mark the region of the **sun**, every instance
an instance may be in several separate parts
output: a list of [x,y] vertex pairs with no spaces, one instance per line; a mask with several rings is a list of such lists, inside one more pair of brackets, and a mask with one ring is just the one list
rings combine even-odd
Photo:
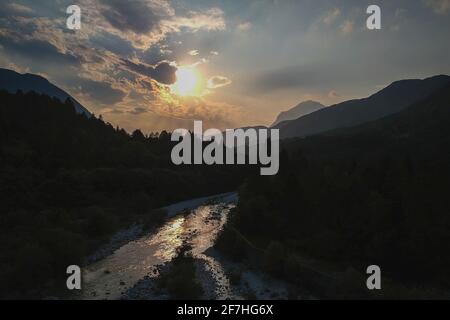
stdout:
[[171,87],[172,92],[180,96],[186,97],[187,96],[199,96],[201,92],[200,88],[201,78],[198,72],[195,68],[191,67],[179,67],[176,73],[176,81]]

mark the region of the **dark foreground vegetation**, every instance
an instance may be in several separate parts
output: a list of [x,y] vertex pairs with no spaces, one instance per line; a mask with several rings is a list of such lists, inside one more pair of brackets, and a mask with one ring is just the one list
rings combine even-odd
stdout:
[[180,300],[193,300],[200,299],[203,294],[203,290],[201,284],[198,283],[196,273],[196,266],[193,258],[190,252],[191,247],[187,245],[183,245],[178,251],[176,256],[167,266],[167,270],[161,274],[157,281],[156,285],[159,290],[167,292],[171,299]]
[[441,91],[399,113],[359,127],[339,130],[303,139],[286,141],[281,157],[280,173],[274,177],[253,177],[241,187],[239,203],[216,247],[234,259],[248,261],[274,275],[285,279],[299,287],[315,289],[318,297],[364,297],[368,295],[366,287],[366,267],[373,264],[379,265],[382,270],[384,288],[379,294],[383,297],[421,297],[430,298],[443,297],[439,292],[450,287],[450,171],[450,86]]
[[148,227],[156,225],[161,219],[161,215],[154,210],[170,203],[195,197],[235,190],[242,181],[247,171],[245,167],[185,166],[173,166],[170,160],[172,145],[169,132],[146,136],[138,130],[130,134],[95,117],[90,118],[76,113],[70,99],[63,103],[44,95],[0,92],[0,234],[0,298],[28,297],[35,298],[54,293],[56,289],[65,286],[65,272],[68,265],[74,264],[81,265],[87,255],[119,228],[141,220]]
[[[63,103],[43,95],[0,92],[0,298],[40,298],[65,288],[65,268],[72,264],[82,265],[87,255],[104,242],[118,229],[136,222],[143,222],[148,227],[156,226],[163,218],[157,208],[180,200],[234,190],[240,185],[240,200],[217,244],[218,248],[231,258],[245,261],[293,284],[292,298],[296,296],[296,288],[306,288],[319,297],[370,297],[365,286],[366,266],[376,264],[382,268],[383,284],[382,297],[443,297],[442,291],[450,288],[450,197],[450,86],[396,114],[358,127],[338,130],[306,138],[283,141],[280,172],[274,177],[259,177],[259,169],[242,166],[174,166],[170,160],[172,145],[169,133],[145,135],[138,130],[130,134],[97,118],[76,114],[70,100]],[[195,298],[201,295],[198,284],[185,280],[196,272],[191,258],[181,255],[174,262],[169,276],[161,278],[161,285],[175,298]]]

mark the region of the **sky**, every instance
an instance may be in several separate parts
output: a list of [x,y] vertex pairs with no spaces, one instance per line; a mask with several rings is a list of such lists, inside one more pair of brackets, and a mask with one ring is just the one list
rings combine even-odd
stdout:
[[[439,74],[450,74],[450,0],[220,0],[64,0],[18,1],[0,0],[0,67],[41,75],[68,92],[92,112],[107,121],[131,131],[138,128],[146,133],[179,128],[191,128],[194,120],[202,120],[205,127],[222,129],[254,125],[270,125],[278,114],[306,100],[315,100],[327,105],[372,94],[394,81],[409,78],[423,78]],[[381,7],[382,30],[370,30],[366,28],[367,7],[373,4]],[[66,25],[68,5],[77,4],[81,10],[81,30],[69,30]]]

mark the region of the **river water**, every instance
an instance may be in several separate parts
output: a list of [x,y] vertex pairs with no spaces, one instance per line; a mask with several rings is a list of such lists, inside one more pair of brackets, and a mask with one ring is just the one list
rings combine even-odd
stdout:
[[[202,266],[216,282],[215,288],[209,288],[211,298],[223,299],[234,298],[230,285],[220,262],[204,252],[212,247],[227,218],[229,211],[236,205],[237,197],[236,193],[231,193],[218,196],[192,200],[167,207],[169,219],[160,229],[153,233],[141,237],[124,245],[107,257],[83,268],[83,288],[80,299],[120,299],[125,292],[134,286],[137,282],[145,277],[155,277],[159,275],[156,266],[170,261],[176,254],[178,248],[185,242],[191,245],[193,256],[202,262]],[[178,214],[185,209],[190,209],[191,213],[187,215]]]

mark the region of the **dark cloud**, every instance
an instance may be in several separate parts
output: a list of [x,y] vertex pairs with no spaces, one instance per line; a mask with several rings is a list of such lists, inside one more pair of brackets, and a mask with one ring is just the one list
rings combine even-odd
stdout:
[[305,85],[310,85],[312,81],[316,82],[317,74],[313,71],[307,68],[296,66],[294,67],[282,68],[265,72],[259,75],[257,75],[253,81],[253,87],[254,91],[259,92],[265,92],[283,89],[287,89],[304,86]]
[[77,57],[69,53],[62,53],[53,45],[48,42],[39,40],[31,39],[32,40],[15,39],[9,36],[0,36],[0,42],[3,47],[5,52],[11,55],[13,55],[24,60],[29,65],[37,61],[41,64],[45,64],[62,65],[66,67],[71,66],[79,66],[80,62]]
[[120,90],[112,88],[110,84],[102,82],[91,81],[87,80],[88,81],[84,81],[84,92],[88,93],[91,97],[102,103],[107,104],[114,104],[121,101],[125,97],[125,93]]
[[91,37],[91,41],[97,45],[100,48],[107,50],[117,55],[126,56],[130,54],[134,49],[130,42],[123,39],[116,35],[112,34],[105,34],[97,34]]
[[88,94],[91,98],[103,104],[108,105],[112,105],[121,101],[122,101],[126,94],[122,91],[111,87],[109,83],[90,80],[86,79],[78,78],[73,80],[76,82],[70,84],[82,89],[81,90],[84,94]]
[[176,77],[175,73],[178,69],[176,67],[165,61],[161,62],[155,66],[145,64],[141,63],[135,63],[131,61],[126,59],[122,59],[123,66],[128,70],[132,72],[140,74],[151,78],[155,80],[160,83],[169,85],[174,83],[176,81]]
[[122,31],[131,31],[137,34],[145,34],[158,29],[162,17],[155,13],[149,5],[147,1],[139,0],[132,1],[114,0],[101,0],[105,5],[101,12],[106,20],[111,24],[111,26]]
[[[159,62],[164,60],[169,61],[173,61],[177,60],[177,57],[180,56],[173,52],[173,48],[174,48],[175,44],[171,43],[170,45],[172,49],[172,50],[166,50],[162,48],[160,44],[156,44],[152,46],[141,55],[141,61],[142,61],[148,64],[155,65]],[[167,42],[168,41],[166,37],[165,42]]]
[[113,110],[105,112],[106,113],[108,113],[112,114],[121,115],[125,113],[124,111],[117,109],[113,109]]
[[147,109],[140,107],[138,107],[129,112],[132,114],[135,115],[144,114],[142,113],[147,113],[148,111]]
[[32,16],[34,13],[33,9],[27,6],[17,3],[12,2],[14,3],[9,3],[2,5],[2,13],[0,13],[0,17],[5,16],[5,17],[13,15],[16,16]]
[[254,93],[267,93],[279,90],[286,90],[299,88],[308,89],[315,88],[319,86],[326,87],[341,80],[346,80],[352,76],[345,73],[345,70],[349,70],[349,68],[343,69],[343,66],[326,63],[322,63],[319,65],[312,64],[307,66],[301,65],[297,65],[266,71],[255,75],[248,81],[251,83],[250,90]]

